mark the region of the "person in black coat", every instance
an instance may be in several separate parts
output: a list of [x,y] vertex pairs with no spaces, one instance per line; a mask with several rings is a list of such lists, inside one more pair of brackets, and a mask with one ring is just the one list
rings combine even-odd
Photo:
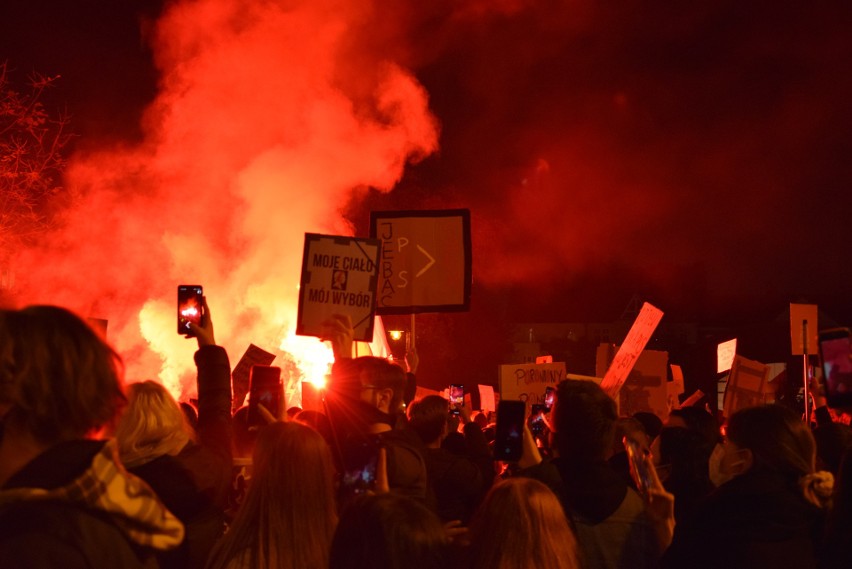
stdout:
[[789,409],[776,405],[743,409],[732,416],[727,427],[727,441],[711,462],[711,469],[718,461],[721,478],[714,473],[712,478],[724,481],[695,511],[687,521],[676,525],[672,542],[661,561],[664,568],[743,568],[762,567],[808,569],[817,566],[817,548],[823,521],[823,505],[831,491],[831,475],[815,472],[815,444],[809,428]]
[[166,389],[156,382],[148,381],[131,385],[129,391],[130,403],[117,428],[117,436],[122,461],[130,472],[145,480],[154,490],[169,510],[186,525],[186,537],[179,549],[158,556],[162,568],[202,568],[213,545],[224,533],[228,490],[232,469],[232,444],[230,366],[226,351],[215,344],[212,322],[205,299],[202,326],[190,324],[200,347],[194,356],[198,371],[198,427],[197,434],[190,428],[181,409]]

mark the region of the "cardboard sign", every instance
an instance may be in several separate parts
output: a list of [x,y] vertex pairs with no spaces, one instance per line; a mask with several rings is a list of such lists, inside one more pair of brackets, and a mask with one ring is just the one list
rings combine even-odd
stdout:
[[[818,306],[811,304],[796,304],[790,303],[790,310],[791,334],[791,355],[818,354]],[[804,334],[807,329],[807,335]]]
[[672,374],[672,382],[670,382],[670,392],[677,396],[682,395],[685,391],[684,375],[681,366],[675,364],[671,364],[670,367]]
[[305,239],[296,334],[307,336],[322,336],[322,323],[336,314],[350,315],[355,333],[354,339],[365,342],[371,342],[373,337],[380,242],[375,240],[313,234],[306,233]]
[[768,383],[769,366],[756,361],[749,360],[740,356],[735,356],[734,362],[729,377],[725,395],[723,410],[725,417],[729,417],[735,412],[741,409],[764,404],[770,396],[772,388]]
[[564,362],[543,364],[519,364],[503,365],[499,367],[499,380],[500,398],[506,400],[520,400],[532,404],[543,404],[545,388],[549,386],[555,387],[558,383],[566,378],[566,367]]
[[566,373],[566,379],[571,380],[590,381],[600,385],[603,379],[602,377],[598,377],[590,376],[576,374]]
[[[622,416],[630,416],[639,411],[652,412],[664,421],[668,418],[669,410],[669,384],[667,380],[668,362],[668,352],[645,350],[635,360],[628,376],[617,393],[615,398]],[[596,362],[596,369],[599,374],[606,369],[610,358],[617,357],[621,349],[613,356],[613,346],[609,344],[603,344],[598,347]]]
[[614,399],[627,379],[637,360],[652,336],[663,315],[662,311],[646,302],[644,303],[640,312],[606,372],[601,387]]
[[735,337],[734,339],[724,342],[718,344],[717,349],[717,373],[723,373],[731,369],[736,353],[737,340]]
[[410,314],[424,312],[464,311],[469,309],[472,267],[471,258],[470,211],[466,210],[431,210],[427,211],[371,212],[371,236],[381,241],[381,259],[377,306],[377,314]]
[[490,385],[479,385],[478,387],[480,398],[480,409],[483,411],[488,411],[492,412],[496,410],[494,387]]
[[232,404],[234,411],[242,406],[249,391],[250,372],[253,365],[271,365],[276,356],[251,343],[250,345],[234,368],[231,375],[233,388],[233,400]]
[[552,355],[543,355],[545,356],[540,356],[536,357],[535,363],[537,364],[548,363],[553,363],[553,359]]

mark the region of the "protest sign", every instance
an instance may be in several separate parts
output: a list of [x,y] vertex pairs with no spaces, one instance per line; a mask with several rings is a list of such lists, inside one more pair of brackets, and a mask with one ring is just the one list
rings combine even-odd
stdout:
[[576,374],[566,373],[566,379],[573,380],[590,381],[600,385],[603,379],[602,377],[589,376]]
[[500,398],[504,400],[520,400],[532,404],[544,404],[545,387],[555,387],[561,381],[566,378],[566,367],[564,361],[544,364],[520,364],[500,365],[499,370],[499,380]]
[[808,354],[812,355],[818,353],[818,306],[811,304],[796,304],[790,303],[790,310],[791,334],[791,351],[792,355],[801,355]]
[[670,367],[672,374],[672,381],[667,383],[669,407],[671,409],[677,409],[681,407],[679,400],[679,396],[685,392],[684,376],[683,375],[682,369],[679,365],[671,364]]
[[276,356],[251,343],[250,345],[232,371],[233,399],[233,411],[242,406],[249,389],[250,373],[252,366],[257,365],[271,365]]
[[425,312],[465,311],[469,309],[471,277],[470,211],[464,210],[442,210],[371,212],[371,236],[381,241],[381,255],[377,304],[377,314],[411,314]]
[[735,337],[734,339],[717,344],[717,373],[722,373],[731,369],[736,352],[737,340]]
[[536,357],[535,363],[537,364],[548,363],[553,363],[553,359],[552,355],[543,355],[545,356],[540,356]]
[[747,407],[762,405],[772,398],[772,386],[768,383],[769,366],[756,361],[750,360],[737,355],[734,360],[729,377],[725,395],[723,411],[725,417],[730,417],[734,412]]
[[480,398],[480,410],[485,411],[496,411],[494,387],[490,385],[479,385],[478,387]]
[[663,312],[657,308],[646,302],[642,307],[630,330],[611,363],[604,376],[601,386],[614,400],[629,375],[634,365],[650,339],[663,316]]
[[379,251],[380,244],[377,240],[313,234],[306,232],[296,330],[296,335],[321,336],[323,323],[335,314],[350,315],[355,333],[354,339],[370,343],[373,338]]
[[[644,350],[634,359],[630,372],[623,382],[621,387],[614,398],[618,405],[622,415],[629,416],[640,411],[652,412],[665,421],[669,413],[669,390],[667,378],[668,360],[668,353],[661,351]],[[614,347],[609,344],[601,344],[597,349],[596,366],[597,373],[601,374],[604,369],[611,369],[614,364],[609,364],[610,358],[616,357],[623,352],[620,347],[613,357]]]

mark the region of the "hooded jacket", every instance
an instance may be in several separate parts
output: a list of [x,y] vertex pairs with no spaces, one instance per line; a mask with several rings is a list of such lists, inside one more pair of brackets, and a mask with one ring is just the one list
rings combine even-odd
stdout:
[[117,459],[115,441],[76,440],[59,443],[41,454],[10,478],[0,490],[0,567],[33,568],[84,568],[117,567],[128,568],[152,566],[154,552],[176,548],[184,538],[184,528],[180,521],[164,507],[150,488],[141,480],[127,473]]

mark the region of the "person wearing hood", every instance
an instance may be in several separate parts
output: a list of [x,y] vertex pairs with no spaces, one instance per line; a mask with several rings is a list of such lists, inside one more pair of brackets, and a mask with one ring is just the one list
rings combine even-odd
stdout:
[[387,481],[391,491],[423,501],[427,500],[427,475],[425,460],[421,451],[422,443],[407,425],[404,412],[404,398],[408,381],[402,368],[379,357],[351,357],[354,331],[349,317],[335,316],[326,323],[325,338],[331,342],[336,357],[325,402],[335,441],[335,456],[339,468],[345,468],[354,448],[362,441],[368,439],[376,442],[384,449]]
[[144,482],[126,472],[118,460],[115,441],[98,440],[98,434],[111,427],[126,401],[123,389],[121,358],[85,321],[65,309],[52,306],[33,306],[20,310],[0,310],[0,476],[0,567],[65,568],[147,567],[154,563],[154,553],[176,548],[184,538],[184,527]]

